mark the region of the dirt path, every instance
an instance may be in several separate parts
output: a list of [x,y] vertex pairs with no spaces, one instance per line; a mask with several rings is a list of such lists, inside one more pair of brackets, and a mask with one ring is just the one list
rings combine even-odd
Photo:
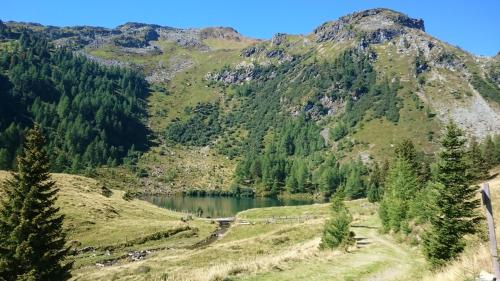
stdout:
[[[324,220],[318,219],[300,223],[272,224],[259,223],[250,225],[234,225],[219,239],[208,245],[192,249],[186,248],[179,248],[157,253],[142,261],[109,267],[93,272],[79,272],[79,280],[110,280],[111,278],[129,280],[128,276],[134,276],[133,280],[153,280],[161,277],[164,272],[168,272],[167,280],[184,281],[243,280],[297,280],[323,281],[328,280],[351,281],[376,281],[419,280],[422,273],[426,272],[426,264],[421,252],[407,245],[398,243],[391,236],[379,234],[380,223],[375,206],[365,201],[349,202],[354,219],[352,230],[356,233],[357,247],[348,252],[334,251],[319,251],[319,247]],[[151,275],[138,275],[137,271],[147,267]]]
[[380,234],[378,230],[380,223],[375,214],[363,217],[354,222],[352,229],[356,234],[357,248],[349,253],[340,253],[334,254],[320,251],[314,258],[298,263],[287,264],[285,270],[261,273],[256,275],[243,277],[237,280],[350,280],[376,281],[415,280],[425,269],[426,264],[420,252],[404,244],[397,243],[389,236]]

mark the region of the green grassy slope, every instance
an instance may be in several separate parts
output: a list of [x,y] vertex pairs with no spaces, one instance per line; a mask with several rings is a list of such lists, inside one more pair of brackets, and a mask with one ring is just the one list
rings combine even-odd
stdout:
[[[419,251],[408,246],[399,244],[391,238],[377,233],[380,223],[376,214],[376,206],[364,200],[349,202],[349,207],[354,216],[353,230],[359,242],[357,247],[351,248],[348,253],[336,251],[320,251],[318,247],[325,217],[329,215],[329,206],[325,204],[291,207],[278,207],[248,210],[238,214],[238,221],[215,243],[205,248],[189,250],[161,251],[144,261],[100,269],[86,268],[75,272],[77,280],[104,280],[108,279],[121,280],[201,280],[305,280],[400,280],[410,277],[416,278],[426,271],[426,265]],[[289,217],[304,219],[298,221]],[[286,216],[287,220],[278,220]]]
[[[241,100],[233,95],[233,87],[205,81],[205,77],[208,72],[216,72],[224,68],[234,69],[238,64],[251,62],[264,65],[281,63],[275,58],[267,57],[266,52],[273,50],[285,50],[286,54],[308,57],[299,66],[317,61],[333,61],[345,50],[356,46],[356,41],[315,43],[312,35],[306,36],[286,35],[278,47],[271,41],[256,42],[246,41],[241,42],[223,39],[207,39],[203,42],[212,49],[205,51],[180,47],[170,42],[160,41],[154,43],[164,50],[163,54],[146,56],[130,54],[124,55],[116,48],[105,47],[88,51],[93,55],[109,59],[120,60],[144,65],[144,72],[151,71],[159,62],[168,63],[172,57],[180,57],[191,62],[191,66],[176,73],[170,81],[160,87],[155,87],[148,99],[149,125],[157,136],[158,145],[147,152],[139,161],[140,168],[148,171],[157,170],[143,179],[148,192],[176,191],[192,188],[215,189],[228,189],[233,181],[235,168],[238,158],[231,160],[217,152],[220,147],[235,146],[249,134],[243,130],[239,129],[221,133],[212,145],[205,147],[191,147],[164,142],[164,132],[173,120],[185,120],[190,116],[186,108],[193,108],[196,104],[207,102],[218,104],[225,115],[239,109]],[[401,87],[398,91],[398,96],[401,100],[400,119],[396,124],[383,118],[372,118],[369,112],[344,140],[335,143],[330,140],[328,150],[336,151],[340,146],[345,150],[338,152],[346,159],[367,158],[379,162],[389,158],[395,144],[405,138],[411,138],[419,149],[430,155],[437,149],[436,141],[439,137],[442,124],[445,120],[443,105],[468,106],[470,97],[470,85],[462,76],[462,70],[452,71],[445,68],[435,67],[417,77],[415,73],[415,63],[416,51],[410,49],[402,51],[397,39],[380,44],[375,44],[370,47],[376,58],[372,61],[378,78],[391,81],[396,78],[400,81]],[[443,43],[438,47],[464,61],[470,69],[481,71],[473,62],[470,55]],[[312,92],[294,100],[292,104],[285,106],[281,111],[299,108],[315,93]],[[317,122],[321,128],[334,128],[338,123],[338,118],[326,117]],[[250,57],[241,56],[242,51],[249,46],[256,46],[264,50]],[[419,34],[412,35],[436,43],[435,39]],[[435,78],[437,75],[446,80]]]
[[[123,62],[143,72],[145,76],[160,78],[151,82],[151,91],[147,99],[148,118],[144,121],[152,131],[153,144],[138,161],[137,167],[130,169],[123,167],[98,169],[95,176],[114,188],[139,190],[154,193],[168,193],[191,189],[230,189],[235,179],[235,168],[244,155],[245,143],[263,120],[263,113],[276,110],[281,119],[276,118],[264,134],[262,147],[271,142],[284,121],[294,119],[297,115],[310,113],[307,108],[312,105],[322,108],[322,96],[330,96],[336,104],[311,117],[327,141],[327,147],[321,151],[322,156],[333,152],[344,164],[360,157],[366,162],[380,162],[391,157],[394,144],[406,138],[410,139],[431,158],[437,147],[436,143],[444,123],[452,119],[470,134],[480,139],[500,131],[500,105],[495,100],[495,94],[500,95],[500,88],[493,86],[498,78],[498,57],[489,59],[477,57],[428,35],[421,28],[404,25],[405,15],[386,9],[379,9],[367,14],[362,12],[338,20],[347,24],[338,30],[316,30],[306,35],[277,34],[270,40],[252,40],[229,30],[215,29],[204,30],[211,36],[196,38],[201,45],[188,46],[162,36],[146,43],[158,49],[123,48],[111,41],[86,47],[82,50],[95,57]],[[367,56],[376,76],[375,84],[398,81],[399,120],[390,122],[388,115],[375,115],[376,108],[372,106],[360,111],[364,115],[342,140],[334,141],[329,133],[342,121],[347,99],[355,102],[369,91],[359,93],[353,88],[337,87],[340,82],[327,80],[328,71],[320,73],[314,70],[326,64],[331,73],[336,68],[335,63],[347,50],[355,50],[350,54]],[[195,115],[194,110],[199,103],[215,104],[218,108],[223,128],[204,146],[192,146],[168,140],[165,132],[173,122],[188,120]],[[278,98],[252,103],[242,94],[246,85],[269,96],[279,92]],[[242,72],[250,72],[249,82],[244,79],[227,82]],[[225,73],[227,79],[211,80],[207,73]],[[377,37],[380,33],[371,33],[373,28],[387,29],[387,36]],[[265,108],[261,104],[273,100],[273,108]],[[245,127],[247,119],[252,119],[252,128]],[[423,61],[422,69],[417,71],[418,61]],[[0,48],[9,48],[8,43],[1,43]],[[331,110],[337,113],[327,116],[325,112]],[[373,103],[381,103],[380,99],[373,97]],[[334,26],[336,22],[329,22],[325,26]],[[256,100],[257,92],[250,99]],[[42,27],[32,26],[37,31]],[[240,112],[252,112],[246,115]]]
[[[141,200],[136,199],[129,201],[122,199],[124,191],[114,190],[109,198],[101,194],[102,184],[96,180],[79,176],[64,174],[52,174],[53,178],[60,189],[57,205],[65,216],[64,228],[68,234],[67,241],[76,249],[90,248],[94,249],[69,258],[76,260],[76,268],[89,265],[93,267],[95,263],[123,256],[132,251],[171,247],[183,247],[191,245],[207,237],[214,230],[216,226],[206,221],[196,219],[188,222],[181,222],[182,214],[163,209]],[[0,171],[0,182],[11,176],[8,172]]]

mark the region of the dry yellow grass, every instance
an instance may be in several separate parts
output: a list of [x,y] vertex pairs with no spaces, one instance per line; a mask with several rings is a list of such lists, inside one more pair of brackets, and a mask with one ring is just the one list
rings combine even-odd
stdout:
[[[79,248],[90,246],[98,250],[88,255],[76,256],[77,266],[97,262],[101,259],[117,256],[132,250],[164,247],[173,244],[177,246],[185,246],[193,244],[207,236],[214,230],[215,226],[205,221],[199,220],[190,221],[186,223],[181,221],[182,214],[160,208],[145,201],[136,199],[129,201],[122,199],[123,191],[113,190],[112,196],[108,197],[101,194],[101,184],[96,180],[80,176],[64,174],[53,174],[52,178],[60,189],[57,205],[65,216],[64,227],[68,235],[68,241]],[[165,233],[173,230],[180,231],[185,237],[168,240],[161,240],[149,239],[153,234]],[[0,182],[11,176],[8,172],[0,171]],[[111,256],[106,257],[105,249],[111,249]]]
[[[491,271],[490,259],[487,245],[476,238],[471,239],[473,243],[460,258],[438,272],[430,272],[419,248],[398,242],[394,237],[380,234],[377,229],[381,224],[376,214],[377,207],[363,199],[347,202],[354,218],[353,227],[357,237],[366,243],[359,248],[347,253],[335,251],[320,251],[318,247],[325,217],[329,214],[327,204],[268,208],[248,210],[239,214],[237,219],[250,221],[255,224],[234,224],[222,238],[207,247],[192,249],[187,247],[208,236],[215,226],[200,219],[189,223],[191,227],[200,229],[193,235],[178,235],[158,241],[153,241],[114,250],[109,257],[103,252],[77,256],[77,267],[73,272],[73,280],[195,280],[199,281],[232,280],[408,280],[436,280],[451,281],[470,280],[482,270]],[[52,175],[61,189],[58,202],[67,218],[65,225],[71,239],[79,241],[83,246],[90,245],[97,247],[116,245],[160,231],[186,226],[180,220],[180,214],[162,209],[140,200],[123,201],[121,191],[113,191],[113,196],[108,198],[100,194],[100,182],[83,177],[61,174]],[[98,267],[93,264],[104,258],[114,258],[133,249],[160,249],[150,254],[145,260],[134,262],[123,261],[108,267]],[[295,221],[277,224],[267,224],[265,219],[274,216],[307,215],[314,218],[304,222]],[[495,214],[500,217],[500,177],[490,180]],[[8,176],[7,172],[0,172],[0,180]]]
[[229,190],[231,181],[235,167],[235,161],[227,159],[225,156],[216,154],[213,148],[208,147],[196,148],[187,148],[179,146],[160,146],[152,149],[143,155],[139,162],[139,166],[149,171],[149,177],[144,181],[148,183],[145,187],[147,191],[152,193],[169,191],[178,192],[190,188],[195,188],[209,190],[216,189]]
[[[205,281],[228,280],[399,280],[408,276],[417,277],[425,266],[425,262],[418,250],[404,245],[400,245],[389,236],[380,236],[376,230],[380,223],[376,215],[376,206],[364,200],[358,200],[347,203],[354,214],[357,237],[365,241],[366,245],[349,253],[337,251],[320,251],[318,247],[323,227],[325,213],[328,209],[328,204],[319,204],[304,206],[269,208],[248,210],[238,215],[238,219],[251,221],[256,224],[236,224],[219,240],[206,248],[194,249],[181,249],[173,251],[162,251],[143,261],[98,269],[87,268],[75,272],[75,280],[176,280]],[[262,221],[269,216],[306,213],[317,218],[302,222],[295,222],[275,224],[268,224]]]

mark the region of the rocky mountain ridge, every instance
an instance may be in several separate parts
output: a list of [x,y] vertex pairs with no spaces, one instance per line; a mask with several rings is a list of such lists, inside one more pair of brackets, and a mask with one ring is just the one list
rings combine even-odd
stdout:
[[373,44],[382,43],[390,40],[395,37],[406,33],[408,29],[413,29],[425,31],[424,23],[422,19],[414,19],[400,13],[386,9],[373,9],[359,12],[344,16],[335,21],[326,22],[313,31],[316,42],[320,43],[326,41],[344,42],[359,37],[367,44]]
[[185,29],[144,23],[130,22],[120,25],[115,28],[110,28],[87,26],[77,26],[67,27],[45,26],[34,23],[7,21],[4,25],[15,30],[29,29],[39,31],[41,31],[58,45],[72,47],[76,49],[84,47],[98,48],[109,43],[122,47],[129,48],[143,48],[151,46],[151,41],[164,40],[174,42],[183,47],[205,50],[210,49],[203,42],[204,39],[228,39],[238,41],[251,39],[245,37],[230,27],[219,27],[193,28]]
[[[326,143],[320,154],[338,153],[339,159],[360,159],[365,162],[386,160],[393,152],[394,144],[408,137],[428,155],[434,154],[444,124],[451,119],[469,134],[479,140],[500,133],[500,55],[493,57],[476,56],[427,34],[423,21],[388,9],[374,9],[351,14],[323,24],[307,34],[278,33],[268,40],[257,40],[246,37],[229,27],[185,29],[149,24],[129,22],[112,29],[86,26],[72,27],[55,27],[13,22],[0,23],[0,31],[8,29],[18,34],[24,29],[42,33],[56,46],[65,46],[95,62],[110,66],[130,67],[143,73],[150,85],[147,124],[159,144],[141,158],[139,166],[146,171],[158,171],[144,178],[146,189],[162,192],[188,187],[229,188],[245,144],[256,131],[259,135],[255,139],[272,140],[285,122],[294,122],[303,118]],[[2,39],[0,32],[0,44],[9,45],[8,39]],[[166,139],[169,131],[174,138]]]
[[[112,29],[86,26],[64,27],[45,26],[31,23],[7,22],[0,25],[15,30],[29,29],[44,32],[57,46],[70,46],[90,59],[102,64],[126,67],[132,66],[146,73],[150,82],[169,82],[178,74],[197,65],[190,57],[176,55],[166,61],[161,60],[147,72],[148,66],[139,64],[133,61],[103,57],[87,51],[92,49],[99,50],[107,46],[116,46],[121,53],[128,56],[150,57],[153,61],[155,56],[169,55],[171,51],[156,42],[171,42],[183,49],[209,53],[215,50],[206,43],[208,39],[241,43],[239,58],[236,62],[227,64],[223,69],[214,69],[203,73],[201,79],[223,84],[227,86],[244,84],[256,78],[255,68],[268,65],[288,63],[304,55],[327,59],[330,52],[323,53],[324,46],[332,48],[354,48],[369,55],[375,64],[381,55],[393,58],[400,57],[405,59],[411,71],[399,79],[406,81],[419,79],[419,83],[426,80],[414,90],[421,100],[436,111],[438,118],[443,122],[449,119],[456,121],[462,128],[481,139],[490,134],[500,131],[500,122],[498,101],[492,103],[491,96],[485,99],[477,85],[479,80],[491,81],[498,88],[500,84],[500,62],[499,55],[483,59],[479,65],[475,64],[480,58],[449,45],[425,33],[424,20],[415,19],[401,13],[388,9],[379,8],[353,13],[325,23],[313,30],[309,35],[295,35],[278,33],[268,40],[257,40],[248,38],[229,27],[216,27],[184,29],[145,23],[129,22]],[[327,112],[336,112],[344,106],[326,96],[319,100],[326,104],[336,104],[335,109]],[[305,104],[290,105],[293,109],[303,107],[314,111],[318,109]],[[428,84],[432,84],[434,88],[441,86],[437,93],[429,94]],[[459,83],[451,85],[450,80],[459,79]],[[272,79],[274,75],[271,71],[266,79]],[[385,48],[376,52],[373,48]],[[455,96],[450,101],[448,95]]]

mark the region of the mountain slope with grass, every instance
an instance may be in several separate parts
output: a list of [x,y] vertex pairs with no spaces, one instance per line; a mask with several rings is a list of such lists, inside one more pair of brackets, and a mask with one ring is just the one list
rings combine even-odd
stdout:
[[[216,226],[208,221],[197,219],[185,221],[186,215],[163,209],[141,200],[128,198],[124,191],[109,189],[96,180],[80,176],[65,174],[52,174],[52,178],[55,182],[59,192],[56,205],[64,216],[64,229],[67,234],[67,240],[72,249],[69,259],[75,260],[74,268],[87,267],[96,268],[96,264],[111,264],[129,259],[129,253],[135,253],[145,251],[153,251],[173,247],[188,247],[206,238],[215,230]],[[10,172],[0,171],[0,185],[11,177]]]
[[[498,56],[490,58],[476,56],[431,36],[425,32],[424,21],[387,9],[373,9],[351,14],[323,24],[307,35],[276,34],[271,40],[258,40],[245,37],[232,28],[216,27],[197,29],[181,29],[150,24],[126,23],[113,29],[87,26],[71,27],[44,26],[30,23],[8,22],[2,24],[2,48],[12,48],[22,32],[43,33],[54,48],[65,48],[83,59],[95,62],[105,67],[119,67],[143,74],[149,85],[149,94],[145,97],[147,116],[142,121],[149,131],[151,142],[140,156],[133,153],[119,168],[101,160],[97,170],[88,173],[125,189],[138,189],[150,193],[169,193],[192,189],[235,190],[250,188],[260,194],[331,193],[323,187],[326,181],[346,185],[349,173],[365,177],[369,169],[353,168],[381,163],[392,156],[393,146],[402,139],[411,138],[428,159],[433,157],[444,124],[452,120],[469,135],[481,140],[500,132],[500,89],[498,77]],[[321,166],[332,158],[342,166],[337,180],[327,174]],[[120,165],[123,154],[114,162]]]

